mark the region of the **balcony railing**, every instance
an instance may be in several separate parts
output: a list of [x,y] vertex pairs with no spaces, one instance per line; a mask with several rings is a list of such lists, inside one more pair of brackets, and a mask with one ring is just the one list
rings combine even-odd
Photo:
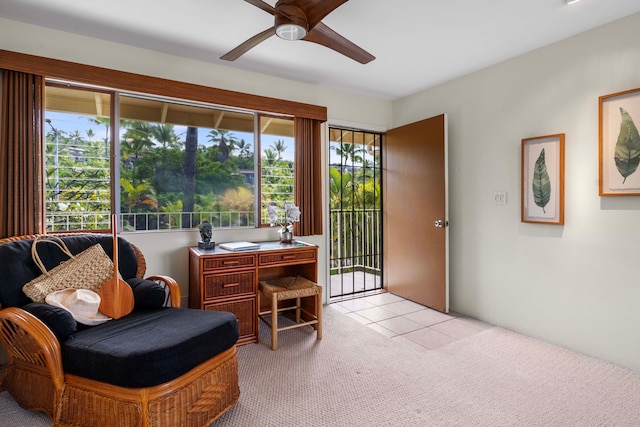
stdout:
[[329,266],[330,264],[331,286],[330,297],[332,298],[365,292],[382,288],[382,244],[381,211],[377,209],[362,209],[358,210],[330,210],[330,228],[331,244]]
[[[178,212],[122,213],[119,217],[120,230],[125,231],[151,231],[196,228],[202,221],[207,220],[216,228],[251,228],[255,227],[254,212],[241,211],[233,212],[192,212],[188,213]],[[47,213],[46,218],[46,231],[106,230],[110,228],[110,215],[105,213]]]

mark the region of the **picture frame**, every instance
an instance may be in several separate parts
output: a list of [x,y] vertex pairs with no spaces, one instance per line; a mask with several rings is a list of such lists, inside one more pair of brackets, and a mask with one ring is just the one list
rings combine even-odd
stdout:
[[599,97],[599,196],[640,196],[640,137],[637,130],[640,125],[640,88]]
[[565,133],[523,139],[521,150],[521,223],[538,223],[558,225],[564,225],[564,155]]

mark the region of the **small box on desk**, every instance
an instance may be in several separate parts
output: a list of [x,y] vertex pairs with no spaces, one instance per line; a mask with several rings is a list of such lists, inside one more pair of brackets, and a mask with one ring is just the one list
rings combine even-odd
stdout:
[[248,251],[260,249],[260,244],[244,241],[239,241],[237,242],[233,242],[223,243],[218,246],[223,249],[236,252],[243,251]]

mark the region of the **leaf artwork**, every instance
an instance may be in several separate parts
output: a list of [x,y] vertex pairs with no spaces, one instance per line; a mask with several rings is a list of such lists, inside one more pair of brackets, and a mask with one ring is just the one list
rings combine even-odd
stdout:
[[551,186],[550,179],[545,161],[545,151],[543,147],[539,156],[536,161],[533,176],[532,188],[535,204],[543,209],[543,212],[546,213],[545,209],[544,209],[550,200],[551,192]]
[[614,160],[617,168],[623,179],[623,185],[626,180],[626,178],[636,171],[640,162],[640,136],[633,120],[626,110],[620,107],[621,119],[620,131],[615,148]]

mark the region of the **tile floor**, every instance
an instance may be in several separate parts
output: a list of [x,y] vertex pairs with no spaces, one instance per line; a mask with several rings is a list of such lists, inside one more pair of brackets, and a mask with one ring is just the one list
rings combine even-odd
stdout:
[[356,320],[399,343],[420,351],[427,351],[493,327],[492,325],[455,313],[445,314],[400,297],[390,293],[382,293],[354,299],[331,303],[331,307]]

